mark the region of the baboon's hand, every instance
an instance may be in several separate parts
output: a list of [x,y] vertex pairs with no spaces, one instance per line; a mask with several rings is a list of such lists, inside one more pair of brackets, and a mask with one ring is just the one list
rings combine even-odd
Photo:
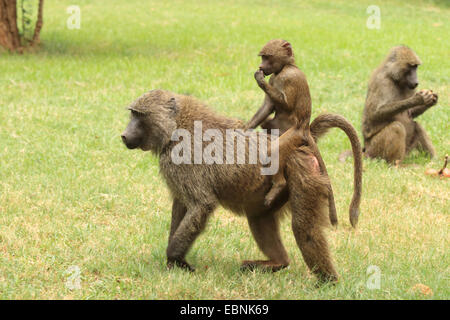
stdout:
[[438,101],[438,94],[434,93],[433,93],[434,98],[434,102],[433,105],[435,105]]
[[416,93],[410,98],[414,100],[414,104],[417,106],[418,105],[424,105],[425,103],[424,97],[421,89],[421,91],[414,92]]
[[427,106],[431,106],[437,103],[437,95],[432,92],[434,91],[430,90],[424,89],[418,92],[418,94],[422,96],[423,100],[423,104]]
[[264,87],[266,83],[265,84],[264,74],[262,70],[257,70],[254,75],[255,79],[260,87],[262,88]]
[[438,97],[437,93],[434,93],[431,89],[430,92],[431,92],[433,97],[433,101],[431,105],[429,106],[431,106],[435,105],[438,101]]

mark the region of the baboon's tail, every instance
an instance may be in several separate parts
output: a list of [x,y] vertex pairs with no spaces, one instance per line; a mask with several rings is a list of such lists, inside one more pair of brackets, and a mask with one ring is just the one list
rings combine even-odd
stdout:
[[349,213],[351,225],[355,227],[358,221],[359,213],[359,208],[361,199],[362,185],[362,151],[360,142],[355,129],[350,122],[340,115],[327,113],[320,115],[313,120],[310,126],[310,130],[313,137],[316,142],[321,137],[328,132],[329,129],[334,128],[339,128],[343,130],[349,138],[352,149],[354,161],[354,191],[352,200],[350,206]]

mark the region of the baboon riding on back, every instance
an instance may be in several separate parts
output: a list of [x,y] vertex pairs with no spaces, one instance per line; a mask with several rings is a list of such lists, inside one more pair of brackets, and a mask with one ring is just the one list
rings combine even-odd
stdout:
[[[272,177],[273,186],[266,196],[266,204],[270,204],[286,184],[285,175],[285,158],[297,147],[301,146],[310,150],[317,160],[321,173],[329,180],[327,170],[316,143],[317,138],[331,128],[340,128],[345,132],[350,141],[354,158],[354,192],[349,211],[350,223],[355,227],[358,221],[362,184],[362,157],[360,144],[356,132],[351,124],[344,117],[334,114],[324,114],[319,116],[310,124],[312,102],[306,76],[296,65],[291,44],[285,40],[275,39],[268,42],[259,53],[262,59],[259,69],[255,73],[255,78],[259,86],[265,93],[263,105],[246,125],[246,128],[255,128],[259,125],[264,129],[270,130],[278,129],[282,135],[279,139],[279,156],[280,170]],[[338,223],[332,187],[328,182],[328,204],[330,221],[334,226]],[[270,76],[269,82],[265,81],[264,76]],[[273,112],[274,116],[270,117]]]
[[[173,197],[172,212],[172,219],[167,250],[167,262],[169,267],[177,266],[190,270],[194,270],[185,259],[186,254],[198,236],[203,230],[209,217],[219,204],[238,214],[246,216],[250,229],[257,244],[269,260],[251,260],[242,262],[243,268],[260,268],[276,271],[289,265],[289,258],[280,238],[279,225],[280,213],[285,204],[289,204],[294,236],[308,267],[322,280],[337,281],[338,275],[334,267],[323,229],[328,224],[328,180],[319,170],[315,156],[307,147],[301,146],[286,156],[286,173],[287,185],[269,207],[265,205],[265,196],[272,186],[271,176],[261,174],[262,163],[252,164],[211,164],[173,163],[172,153],[178,142],[171,139],[174,130],[181,129],[194,135],[196,121],[203,121],[202,130],[217,129],[226,137],[226,129],[238,129],[243,127],[243,122],[218,115],[196,99],[162,90],[153,90],[143,95],[130,105],[131,119],[121,138],[129,149],[138,148],[151,151],[159,157],[160,169]],[[330,121],[326,116],[314,120],[312,127],[316,140],[329,129]],[[195,158],[193,146],[190,155]],[[248,148],[244,157],[248,158]],[[235,156],[240,157],[235,149]],[[247,145],[250,138],[246,137]]]
[[[289,42],[274,40],[268,46],[281,46],[290,56],[283,56],[279,67],[288,72],[283,73],[277,68],[263,68],[265,74],[276,73],[267,85],[260,71],[255,76],[260,86],[267,94],[264,105],[250,123],[245,125],[240,121],[218,115],[193,97],[175,94],[164,90],[153,90],[143,95],[130,105],[131,119],[121,138],[129,149],[138,148],[151,151],[159,157],[160,170],[173,197],[172,216],[167,253],[167,266],[172,267],[177,266],[193,271],[193,267],[185,259],[187,252],[204,228],[209,217],[219,204],[237,214],[246,216],[252,234],[258,246],[269,259],[243,261],[242,267],[246,269],[260,268],[276,271],[288,266],[289,258],[280,238],[279,225],[280,214],[286,203],[290,207],[293,233],[307,266],[322,280],[337,281],[338,275],[334,267],[323,229],[328,223],[329,206],[334,206],[329,179],[315,142],[331,128],[341,128],[350,139],[355,158],[355,190],[350,212],[352,226],[357,223],[361,191],[361,148],[355,129],[346,119],[338,115],[328,114],[320,115],[310,123],[310,98],[306,80],[300,70],[294,66]],[[226,163],[223,152],[219,157],[220,163],[197,163],[173,161],[173,152],[177,149],[178,139],[173,139],[173,134],[177,129],[195,136],[188,142],[193,147],[188,149],[190,159],[196,157],[196,123],[201,122],[201,133],[214,129],[222,137],[227,136],[226,131],[230,129],[254,128],[264,120],[267,125],[272,124],[272,129],[281,128],[282,132],[289,131],[289,135],[280,137],[282,145],[282,171],[278,177],[286,182],[280,184],[271,201],[267,201],[267,195],[272,187],[274,176],[261,175],[262,163]],[[245,148],[243,155],[238,148],[232,151],[236,157],[249,158],[249,149]],[[245,145],[251,145],[250,137],[245,134]],[[264,139],[269,142],[274,137],[263,133]],[[266,119],[275,109],[276,113],[274,119]],[[218,139],[225,149],[228,141]],[[299,87],[305,88],[302,92],[297,91]],[[205,140],[199,143],[204,146]]]
[[[173,131],[181,128],[194,135],[195,121],[202,121],[204,130],[211,128],[217,129],[225,135],[225,130],[243,128],[242,122],[218,115],[196,99],[162,90],[154,90],[145,94],[130,105],[131,119],[121,138],[129,149],[138,148],[151,151],[159,157],[160,169],[173,197],[172,216],[167,253],[168,267],[177,266],[194,270],[185,260],[186,254],[207,223],[208,218],[219,204],[238,214],[246,216],[250,229],[259,248],[267,256],[268,260],[243,261],[243,268],[253,268],[257,267],[276,271],[289,265],[289,258],[281,240],[279,228],[280,211],[288,202],[292,217],[292,227],[297,243],[308,266],[321,280],[337,281],[338,276],[333,264],[323,229],[327,224],[328,179],[320,173],[314,154],[307,148],[301,147],[295,149],[286,159],[287,186],[269,207],[264,204],[265,196],[271,186],[271,176],[261,174],[262,163],[252,164],[200,164],[185,163],[177,164],[172,161],[171,154],[178,142],[171,139]],[[322,122],[324,126],[320,131],[322,135],[326,130],[327,124],[326,119],[316,121],[319,129]],[[191,148],[193,158],[195,149]]]

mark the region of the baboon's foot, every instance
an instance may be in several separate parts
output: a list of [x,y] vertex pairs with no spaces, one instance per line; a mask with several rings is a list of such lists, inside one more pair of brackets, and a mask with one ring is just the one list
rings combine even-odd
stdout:
[[326,284],[333,285],[337,284],[339,281],[339,276],[336,274],[329,274],[321,272],[316,272],[315,275],[316,275],[318,280],[317,279],[316,287],[319,287]]
[[195,270],[195,268],[194,268],[188,264],[185,260],[182,260],[168,259],[167,264],[167,268],[170,269],[175,268],[173,267],[178,267],[190,272],[194,272]]
[[350,208],[350,221],[353,228],[356,228],[357,223],[358,223],[359,212],[358,208],[352,209],[354,208]]
[[267,207],[271,207],[273,203],[278,196],[283,190],[286,185],[287,184],[285,179],[284,178],[280,181],[278,181],[274,183],[270,191],[266,194],[264,202],[264,205]]
[[287,267],[288,265],[287,263],[285,264],[276,263],[272,261],[268,260],[247,260],[242,262],[241,269],[243,271],[252,271],[256,269],[269,272],[276,272]]
[[277,195],[272,193],[273,192],[269,192],[265,197],[264,204],[267,207],[271,207]]

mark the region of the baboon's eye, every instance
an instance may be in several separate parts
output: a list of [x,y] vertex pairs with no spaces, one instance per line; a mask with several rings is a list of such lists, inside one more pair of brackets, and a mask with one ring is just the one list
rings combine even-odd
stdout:
[[134,110],[131,110],[132,115],[136,117],[140,117],[144,116],[144,114]]

